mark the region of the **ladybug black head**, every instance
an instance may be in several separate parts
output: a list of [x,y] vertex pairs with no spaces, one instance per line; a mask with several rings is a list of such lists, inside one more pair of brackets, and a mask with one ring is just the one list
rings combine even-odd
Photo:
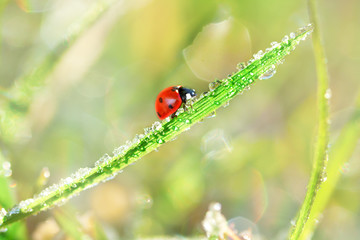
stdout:
[[195,95],[196,97],[196,93],[194,89],[184,88],[185,87],[180,87],[178,90],[179,93],[183,103],[186,103],[186,101],[194,97]]

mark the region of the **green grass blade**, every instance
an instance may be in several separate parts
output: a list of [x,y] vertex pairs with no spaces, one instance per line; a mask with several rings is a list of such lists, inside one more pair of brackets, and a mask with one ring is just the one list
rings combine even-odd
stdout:
[[287,55],[303,40],[312,32],[312,26],[310,25],[304,28],[299,29],[297,33],[291,33],[290,37],[286,36],[281,43],[272,43],[272,47],[267,49],[265,53],[261,51],[254,55],[254,58],[250,60],[244,68],[231,75],[226,79],[210,84],[210,91],[202,94],[196,99],[188,104],[187,110],[179,109],[177,117],[172,119],[168,118],[161,123],[156,121],[151,128],[146,128],[144,134],[137,135],[133,140],[115,150],[112,157],[106,154],[103,158],[96,162],[94,168],[86,168],[80,169],[70,177],[61,180],[60,184],[56,184],[46,189],[33,198],[23,201],[18,205],[9,210],[5,216],[0,217],[0,227],[5,226],[11,223],[52,207],[65,203],[68,199],[85,190],[104,181],[111,179],[123,169],[130,164],[156,149],[165,143],[172,140],[181,133],[187,130],[196,123],[201,121],[212,114],[215,110],[224,105],[227,105],[229,101],[246,90],[259,79],[263,78],[270,75],[275,71],[275,67],[282,62],[284,57]]
[[64,37],[64,40],[52,51],[48,53],[36,68],[29,73],[17,79],[13,87],[6,92],[7,101],[3,101],[0,107],[0,138],[5,142],[11,142],[21,129],[21,124],[36,92],[45,84],[45,81],[63,55],[79,37],[101,17],[112,4],[107,1],[103,1],[101,0],[96,3],[84,14],[79,23],[76,23]]
[[358,141],[360,137],[360,95],[357,101],[356,108],[354,112],[349,121],[342,130],[341,133],[334,144],[329,153],[329,161],[327,169],[327,181],[322,184],[321,188],[318,192],[317,197],[314,202],[314,206],[312,211],[310,213],[308,223],[304,227],[303,234],[301,235],[301,239],[308,239],[312,235],[314,231],[320,215],[326,206],[335,189],[337,183],[341,176],[341,172],[340,170],[348,160],[349,160],[355,149]]
[[[313,161],[313,166],[305,198],[300,210],[295,224],[290,231],[290,239],[294,240],[299,238],[303,231],[305,226],[308,222],[310,213],[313,209],[315,200],[317,196],[318,191],[322,186],[324,181],[326,181],[326,168],[328,156],[329,126],[329,106],[328,102],[331,93],[329,88],[329,84],[325,54],[321,40],[316,12],[316,7],[315,0],[309,0],[310,19],[314,26],[314,31],[312,39],[317,72],[318,86],[317,94],[318,114],[318,125],[317,136]],[[314,222],[314,219],[310,220]]]

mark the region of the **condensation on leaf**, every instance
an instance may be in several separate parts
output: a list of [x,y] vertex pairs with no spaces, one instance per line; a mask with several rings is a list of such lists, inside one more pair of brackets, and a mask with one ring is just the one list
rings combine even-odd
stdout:
[[276,73],[276,69],[275,65],[272,65],[270,69],[259,77],[260,80],[265,80],[270,78]]
[[215,79],[223,79],[230,73],[235,71],[238,63],[250,58],[251,54],[251,41],[247,28],[236,20],[231,17],[221,22],[209,24],[203,28],[202,32],[199,33],[194,41],[191,45],[184,49],[183,53],[186,63],[194,74],[200,79],[208,81],[212,81]]

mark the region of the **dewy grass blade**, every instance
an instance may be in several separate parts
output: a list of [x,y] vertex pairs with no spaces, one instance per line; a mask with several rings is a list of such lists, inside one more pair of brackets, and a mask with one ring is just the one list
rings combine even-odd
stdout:
[[70,177],[61,180],[59,184],[51,186],[32,198],[26,200],[15,206],[7,212],[3,210],[0,216],[0,228],[11,223],[52,207],[62,205],[70,198],[78,194],[82,191],[107,180],[111,179],[129,165],[165,143],[173,139],[182,132],[188,130],[191,126],[209,116],[218,108],[226,104],[232,99],[246,90],[257,80],[268,76],[275,71],[276,66],[282,62],[284,57],[290,53],[295,47],[311,33],[313,29],[311,24],[298,30],[297,33],[291,33],[289,37],[287,36],[279,43],[273,42],[271,47],[264,52],[260,51],[239,71],[231,75],[226,79],[212,83],[210,91],[200,95],[200,97],[189,102],[186,110],[182,109],[178,111],[178,116],[172,119],[167,119],[162,122],[155,122],[150,128],[146,128],[144,134],[137,135],[133,140],[128,142],[114,151],[114,155],[111,157],[107,154],[97,162],[93,168],[84,168],[80,169]]
[[314,231],[316,226],[319,221],[320,215],[326,206],[335,189],[336,185],[342,174],[342,171],[340,171],[351,157],[351,156],[356,148],[358,141],[360,138],[360,94],[356,104],[356,108],[349,121],[344,127],[336,141],[333,145],[329,152],[329,162],[327,168],[327,180],[323,183],[321,187],[318,191],[316,199],[314,201],[314,205],[313,209],[310,213],[308,222],[304,226],[303,234],[301,235],[300,239],[310,239]]
[[[300,210],[295,224],[290,231],[290,239],[293,240],[299,239],[303,231],[306,224],[310,224],[309,219],[310,214],[313,210],[318,191],[322,185],[327,179],[326,172],[326,168],[328,156],[329,126],[329,106],[328,101],[331,96],[331,92],[329,88],[329,79],[327,71],[326,59],[324,49],[321,40],[317,16],[315,0],[308,0],[309,5],[310,19],[314,24],[313,45],[317,72],[318,86],[317,94],[318,114],[318,122],[317,139],[316,141],[313,161],[313,167],[310,178],[305,198]],[[315,219],[310,219],[311,221],[315,221]]]

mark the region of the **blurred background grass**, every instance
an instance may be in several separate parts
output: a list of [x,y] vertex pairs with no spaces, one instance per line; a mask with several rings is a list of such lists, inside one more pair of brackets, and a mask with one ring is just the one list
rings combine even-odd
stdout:
[[[1,141],[3,153],[12,166],[9,186],[20,200],[30,197],[42,188],[41,178],[48,179],[48,184],[55,183],[84,166],[90,166],[105,153],[110,152],[157,120],[153,105],[157,93],[165,87],[178,84],[194,88],[200,93],[207,90],[209,82],[234,71],[238,62],[246,61],[257,51],[269,47],[269,43],[308,23],[306,1],[286,1],[200,0],[196,1],[172,0],[128,0],[116,3],[73,43],[69,42],[68,47],[46,79],[44,86],[38,86],[28,108],[22,110],[25,114],[21,126],[11,142]],[[63,207],[28,218],[26,223],[30,238],[43,239],[47,236],[75,236],[64,226],[62,218],[77,219],[84,231],[93,237],[103,231],[110,238],[122,237],[170,235],[186,236],[202,234],[201,223],[210,202],[219,201],[227,218],[244,217],[255,223],[263,236],[268,239],[284,239],[304,197],[311,167],[316,115],[316,76],[311,41],[306,41],[278,68],[278,72],[271,80],[259,82],[248,92],[234,100],[226,109],[219,110],[216,117],[205,121],[127,169],[113,180],[83,193]],[[37,0],[2,1],[1,29],[0,100],[2,104],[12,100],[11,89],[22,76],[28,74],[50,53],[54,53],[57,45],[64,40],[67,31],[74,28],[84,13],[100,0],[55,1]],[[357,71],[360,61],[360,13],[360,1],[350,0],[345,3],[331,0],[319,2],[320,17],[332,88],[331,109],[332,121],[331,142],[334,142],[341,128],[350,116],[359,87]],[[343,175],[318,227],[314,239],[355,239],[360,236],[360,184],[359,146],[353,156],[340,170]]]

